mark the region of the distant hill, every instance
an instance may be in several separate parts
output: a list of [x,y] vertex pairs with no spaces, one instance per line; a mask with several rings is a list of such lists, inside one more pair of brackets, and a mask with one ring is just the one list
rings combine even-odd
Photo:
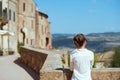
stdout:
[[[93,33],[86,35],[84,36],[86,36],[88,41],[87,48],[88,48],[97,52],[99,52],[112,49],[112,48],[119,47],[120,45],[120,32],[107,32],[105,33]],[[73,44],[73,43],[72,39],[75,34],[54,34],[52,35],[53,39],[52,37],[53,45],[54,47],[63,48],[75,48]]]

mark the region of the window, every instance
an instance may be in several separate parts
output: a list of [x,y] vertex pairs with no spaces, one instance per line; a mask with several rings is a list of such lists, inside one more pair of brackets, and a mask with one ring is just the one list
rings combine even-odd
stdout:
[[0,0],[0,17],[2,17],[2,1]]
[[43,40],[41,38],[41,46],[43,46]]
[[[6,7],[3,11],[3,15],[1,12],[1,15],[7,19],[7,9]],[[2,10],[2,9],[1,8],[1,10]]]
[[47,33],[47,26],[45,29],[45,33]]
[[41,14],[41,19],[42,21],[43,17]]
[[16,16],[15,18],[15,12],[13,12],[13,20],[15,23],[16,18],[15,20]]
[[33,30],[34,28],[34,23],[32,19],[31,21],[31,26]]
[[46,41],[46,48],[48,46],[49,42],[49,38],[47,36]]
[[23,10],[25,13],[25,7],[26,7],[25,3],[23,3]]
[[31,39],[31,46],[33,43],[33,39]]
[[28,37],[26,40],[27,45],[29,42]]
[[25,21],[23,20],[22,24],[24,28]]
[[33,12],[33,4],[31,4],[31,12]]
[[42,24],[42,33],[44,36],[44,28]]
[[9,20],[11,20],[11,10],[9,10]]

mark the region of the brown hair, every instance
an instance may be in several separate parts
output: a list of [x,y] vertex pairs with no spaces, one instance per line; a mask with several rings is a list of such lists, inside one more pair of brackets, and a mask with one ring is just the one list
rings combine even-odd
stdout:
[[73,41],[75,45],[77,48],[81,48],[86,41],[87,41],[84,35],[82,34],[76,34],[78,35],[74,36]]

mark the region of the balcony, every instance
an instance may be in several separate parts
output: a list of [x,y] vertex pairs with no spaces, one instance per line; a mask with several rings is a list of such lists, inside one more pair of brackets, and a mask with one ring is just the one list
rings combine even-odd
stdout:
[[0,0],[0,28],[4,25],[8,23],[7,16],[7,8],[3,9],[2,6],[2,2]]

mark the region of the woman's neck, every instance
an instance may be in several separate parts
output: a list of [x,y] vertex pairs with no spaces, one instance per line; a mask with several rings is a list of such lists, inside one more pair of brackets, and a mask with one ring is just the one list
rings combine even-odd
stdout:
[[81,47],[77,49],[85,49],[85,46],[81,46],[83,47]]

